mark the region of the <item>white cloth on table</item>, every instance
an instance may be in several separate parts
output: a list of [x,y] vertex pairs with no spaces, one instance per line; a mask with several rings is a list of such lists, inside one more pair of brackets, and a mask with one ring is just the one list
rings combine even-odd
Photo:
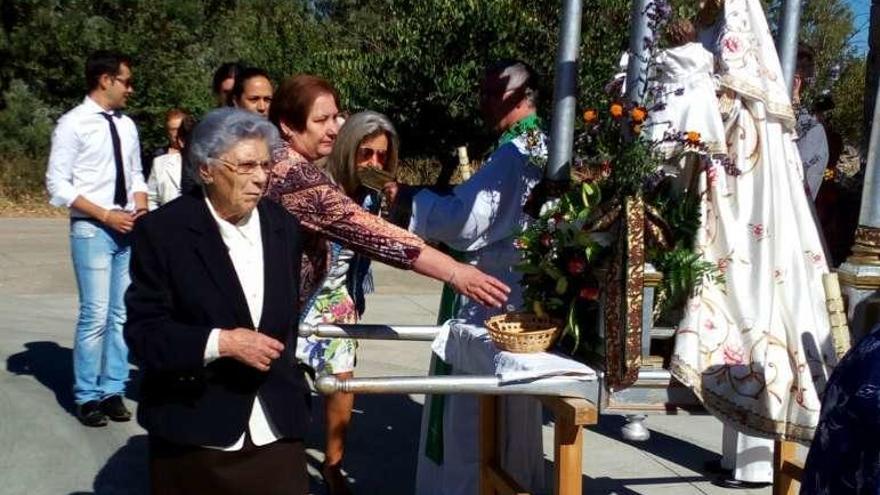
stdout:
[[519,382],[555,376],[569,376],[579,378],[585,381],[594,381],[598,378],[596,372],[584,364],[558,354],[545,352],[535,353],[515,353],[498,350],[484,327],[468,324],[461,320],[450,320],[445,323],[432,344],[432,350],[441,359],[455,368],[471,374],[493,374],[499,378],[501,383]]
[[[445,323],[431,346],[435,354],[452,366],[454,375],[495,375],[505,382],[532,380],[561,375],[577,377],[587,381],[594,381],[598,378],[595,371],[583,364],[553,353],[517,354],[498,350],[491,341],[484,327],[468,324],[461,320],[451,320]],[[468,495],[478,493],[479,433],[479,405],[476,397],[468,395],[447,395],[444,412],[444,463],[440,467],[422,455],[419,459],[416,494]],[[517,433],[500,437],[499,450],[503,469],[525,488],[535,493],[545,493],[543,447],[541,406],[536,398],[524,396],[501,397],[500,429],[504,431]],[[423,434],[419,449],[420,455],[425,449]],[[423,415],[423,432],[426,426],[427,415]]]

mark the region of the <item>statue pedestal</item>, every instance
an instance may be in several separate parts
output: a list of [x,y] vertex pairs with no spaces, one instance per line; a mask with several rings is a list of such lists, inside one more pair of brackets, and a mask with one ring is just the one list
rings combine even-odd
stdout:
[[844,264],[839,267],[838,272],[842,291],[846,300],[847,312],[847,317],[850,323],[853,345],[871,330],[880,320],[880,261],[880,229],[860,225],[856,232],[856,239],[853,248],[853,253]]

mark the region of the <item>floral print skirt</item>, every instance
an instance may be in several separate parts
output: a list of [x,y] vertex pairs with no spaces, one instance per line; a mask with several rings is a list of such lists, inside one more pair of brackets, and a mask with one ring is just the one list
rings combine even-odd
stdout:
[[[306,338],[298,338],[296,353],[297,359],[315,370],[317,376],[325,376],[353,371],[356,363],[357,340],[351,339],[323,338],[311,336]],[[351,324],[357,322],[357,312],[353,301],[345,288],[341,286],[338,290],[318,295],[304,321],[311,324],[328,323]]]

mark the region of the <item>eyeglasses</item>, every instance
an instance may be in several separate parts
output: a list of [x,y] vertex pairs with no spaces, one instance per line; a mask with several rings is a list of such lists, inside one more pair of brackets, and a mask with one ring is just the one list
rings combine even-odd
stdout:
[[367,147],[359,147],[357,151],[357,158],[359,162],[369,161],[375,156],[377,162],[384,165],[387,160],[388,150],[379,150]]
[[114,76],[113,79],[118,82],[122,84],[125,88],[132,88],[133,86],[133,79],[130,77],[126,79],[123,79],[117,76]]
[[234,163],[221,158],[213,157],[212,159],[220,162],[239,175],[250,175],[256,172],[257,169],[261,169],[264,172],[268,173],[273,165],[269,161],[253,162],[246,162]]

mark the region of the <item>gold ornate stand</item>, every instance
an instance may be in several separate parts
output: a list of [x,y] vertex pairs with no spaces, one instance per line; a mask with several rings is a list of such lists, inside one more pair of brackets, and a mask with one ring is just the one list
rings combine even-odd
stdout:
[[870,329],[880,321],[880,297],[877,292],[880,288],[880,228],[860,225],[857,230],[852,254],[848,259],[837,271],[842,288],[854,341],[865,335]]

